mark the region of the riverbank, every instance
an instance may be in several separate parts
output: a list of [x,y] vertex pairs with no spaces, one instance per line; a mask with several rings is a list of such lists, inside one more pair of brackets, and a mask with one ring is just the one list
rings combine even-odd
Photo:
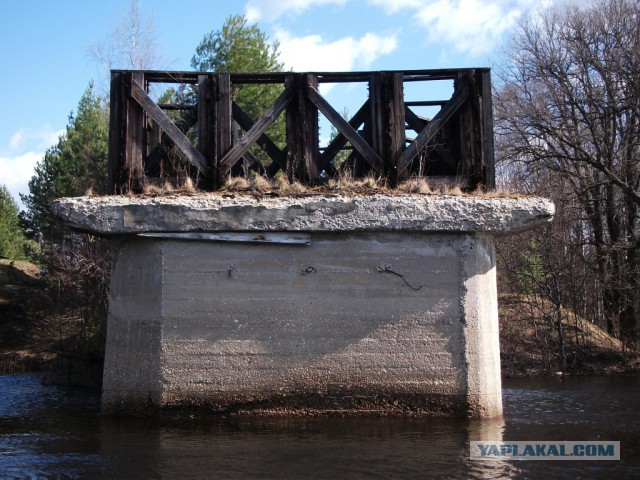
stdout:
[[[101,380],[101,359],[84,355],[77,339],[83,323],[81,312],[71,309],[60,309],[52,289],[38,267],[27,262],[15,262],[0,258],[0,373],[42,372],[50,382],[98,386]],[[500,334],[502,373],[504,377],[539,376],[557,375],[562,370],[558,352],[559,348],[555,331],[526,313],[523,299],[504,294],[499,297],[500,311]],[[622,343],[586,321],[573,318],[564,325],[564,345],[567,367],[563,373],[573,375],[623,374],[640,372],[637,353],[627,351]]]
[[53,286],[39,267],[31,263],[4,259],[0,259],[0,374],[29,373],[42,373],[47,382],[73,385],[92,386],[100,386],[102,370],[102,358],[90,358],[84,354],[79,340],[83,327],[82,313],[75,308],[66,308],[60,304]]
[[28,262],[12,261],[0,258],[0,373],[24,373],[46,369],[55,357],[55,346],[62,332],[56,320],[51,317],[52,300],[46,289],[46,284],[37,266]]
[[[503,377],[549,376],[564,375],[594,375],[635,374],[640,373],[640,364],[637,351],[630,350],[618,339],[611,336],[604,330],[571,312],[562,310],[562,344],[559,340],[557,325],[540,312],[541,303],[539,299],[535,302],[520,295],[506,294],[499,295],[500,319],[501,367]],[[562,365],[562,354],[565,359],[565,366]]]

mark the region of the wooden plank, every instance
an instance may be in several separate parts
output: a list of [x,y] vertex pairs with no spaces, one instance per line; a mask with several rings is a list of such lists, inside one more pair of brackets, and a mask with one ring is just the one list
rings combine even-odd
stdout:
[[212,190],[216,187],[213,174],[215,158],[215,120],[214,87],[212,76],[203,74],[198,76],[198,105],[197,112],[198,134],[198,148],[204,159],[208,176],[207,180],[202,182],[205,186],[207,190]]
[[168,156],[162,143],[162,131],[158,124],[148,117],[146,126],[147,132],[147,142],[144,163],[144,170],[145,176],[162,176],[163,165],[162,160]]
[[143,153],[145,149],[145,125],[144,110],[139,104],[135,102],[134,93],[136,87],[142,90],[139,86],[137,82],[144,83],[144,75],[139,72],[130,72],[127,79],[128,87],[130,94],[127,99],[125,109],[125,130],[123,168],[124,175],[122,187],[123,192],[134,192],[138,193],[142,191],[144,182]]
[[109,143],[108,158],[108,187],[107,191],[110,195],[122,193],[123,161],[123,99],[125,98],[124,91],[124,74],[120,72],[112,72],[111,76],[110,95]]
[[261,243],[311,245],[311,235],[307,233],[285,232],[214,232],[148,232],[146,233],[139,233],[138,236],[154,238],[172,239],[179,240],[191,240],[225,242]]
[[310,90],[317,90],[318,86],[318,81],[317,76],[310,74],[305,74],[301,76],[301,93],[300,104],[303,123],[302,124],[302,170],[299,174],[299,179],[313,183],[319,181],[321,170],[318,163],[319,153],[318,108],[309,100],[307,92]]
[[[419,133],[423,129],[429,124],[429,120],[415,114],[405,103],[405,120],[409,128]],[[438,154],[448,169],[454,171],[456,170],[457,166],[456,158],[453,156],[451,151],[446,149],[444,146],[435,145],[432,150],[437,154]],[[406,139],[411,144],[414,140],[412,139]]]
[[298,106],[301,94],[299,76],[291,74],[286,77],[285,83],[285,87],[294,89],[294,95],[295,101],[292,101],[286,108],[286,116],[285,120],[286,128],[286,133],[287,155],[285,161],[285,168],[283,169],[289,182],[294,181],[296,167],[298,162],[297,158],[301,155],[299,151],[300,147],[299,142],[300,130],[299,126],[302,120]]
[[287,87],[270,107],[266,110],[264,114],[244,136],[244,137],[231,148],[219,162],[219,167],[222,172],[228,171],[234,163],[241,159],[244,154],[273,123],[279,115],[290,102],[293,95],[293,88]]
[[398,177],[403,177],[410,164],[421,151],[431,142],[443,125],[447,123],[458,110],[467,100],[469,96],[469,91],[467,85],[463,85],[455,91],[450,100],[434,117],[430,123],[420,131],[413,143],[403,151],[398,161]]
[[382,107],[384,110],[385,127],[382,133],[384,141],[384,148],[383,152],[386,163],[386,173],[388,182],[392,187],[395,186],[400,178],[398,174],[398,161],[405,146],[406,141],[405,122],[405,112],[403,94],[403,79],[401,74],[382,72],[382,91],[384,103]]
[[462,105],[457,114],[457,118],[452,122],[459,151],[458,158],[457,173],[477,177],[477,168],[476,161],[478,158],[475,140],[478,132],[474,120],[474,108],[473,101],[475,98],[473,75],[468,72],[460,72],[457,81],[457,86],[468,85],[470,90],[470,101],[466,102]]
[[287,108],[287,163],[286,170],[289,182],[296,180],[306,183],[314,183],[318,181],[320,173],[317,162],[319,153],[318,130],[318,112],[316,106],[308,100],[307,90],[312,89],[317,89],[317,79],[314,75],[306,74],[296,74],[287,78],[287,85],[291,85],[295,90],[294,99]]
[[[449,69],[388,70],[392,73],[402,73],[407,81],[417,81],[447,79],[455,79],[458,73],[462,71],[469,71],[473,70],[469,68]],[[183,71],[149,70],[140,70],[148,81],[160,83],[197,83],[197,75],[206,72]],[[255,73],[233,73],[233,82],[242,83],[283,83],[286,76],[290,72],[259,72]],[[367,81],[372,71],[363,71],[361,72],[310,72],[319,77],[320,83],[329,82],[333,83],[346,82]],[[112,72],[126,72],[129,70],[112,70]]]
[[383,87],[382,72],[376,72],[371,75],[369,82],[370,116],[370,120],[367,124],[369,137],[368,139],[378,155],[385,161],[385,135],[384,135],[386,120],[385,116]]
[[160,109],[165,110],[176,111],[187,110],[193,110],[197,109],[197,105],[177,104],[157,104]]
[[[258,139],[256,143],[265,151],[270,158],[278,164],[280,168],[285,169],[285,157],[284,153],[266,134],[262,134]],[[233,119],[237,122],[240,127],[246,131],[249,131],[255,124],[251,118],[234,102],[232,104]]]
[[409,107],[407,103],[405,103],[405,120],[410,129],[411,129],[418,133],[424,129],[428,124],[429,120],[419,116],[414,113]]
[[449,100],[436,100],[432,101],[411,101],[405,102],[405,106],[411,107],[412,106],[437,106],[441,107],[446,104]]
[[489,70],[482,70],[478,73],[481,83],[480,90],[481,112],[482,146],[482,161],[484,169],[484,184],[487,189],[492,190],[496,188],[495,177],[494,137],[491,79]]
[[384,163],[382,159],[377,153],[342,117],[317,91],[309,88],[308,93],[309,98],[327,118],[347,139],[354,147],[380,175],[384,175]]
[[[330,163],[347,142],[347,138],[339,130],[337,134],[320,156],[320,168],[328,171]],[[348,122],[351,127],[356,130],[360,127],[367,117],[369,113],[369,106],[370,100],[367,100],[356,113]]]
[[234,130],[232,110],[232,93],[231,78],[229,73],[215,73],[214,79],[216,87],[215,104],[215,117],[216,121],[215,132],[216,137],[215,150],[214,172],[215,188],[219,188],[224,182],[226,173],[220,167],[220,161],[232,147],[233,143]]
[[161,127],[164,132],[186,157],[200,172],[203,176],[207,177],[207,164],[206,160],[200,152],[193,146],[189,140],[180,130],[153,101],[135,80],[132,84],[132,96],[148,115]]

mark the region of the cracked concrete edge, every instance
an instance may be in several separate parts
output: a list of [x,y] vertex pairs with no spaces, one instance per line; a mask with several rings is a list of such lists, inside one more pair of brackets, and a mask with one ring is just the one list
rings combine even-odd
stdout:
[[332,232],[349,231],[479,232],[502,235],[524,231],[548,223],[553,217],[555,206],[550,200],[537,197],[486,197],[439,195],[327,195],[296,197],[276,197],[239,195],[200,194],[156,197],[137,197],[117,196],[61,198],[52,203],[52,212],[71,228],[104,236],[150,232],[292,231]]

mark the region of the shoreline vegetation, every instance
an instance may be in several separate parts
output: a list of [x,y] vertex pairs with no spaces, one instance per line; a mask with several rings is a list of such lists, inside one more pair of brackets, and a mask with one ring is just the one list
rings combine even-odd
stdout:
[[[28,262],[0,259],[0,370],[0,374],[27,373],[42,373],[44,383],[50,383],[100,387],[102,371],[102,359],[95,349],[86,350],[81,343],[83,323],[82,313],[77,307],[60,305],[55,296],[55,290],[37,266]],[[558,344],[548,326],[526,311],[527,299],[511,294],[499,294],[502,377],[571,375],[604,375],[638,373],[640,369],[637,352],[626,349],[623,343],[587,321],[567,314],[563,327],[565,332],[564,351],[567,366],[564,372],[560,368]]]

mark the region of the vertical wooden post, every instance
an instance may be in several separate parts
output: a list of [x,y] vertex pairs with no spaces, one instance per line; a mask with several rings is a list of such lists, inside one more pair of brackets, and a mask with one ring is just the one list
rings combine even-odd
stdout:
[[215,73],[216,90],[215,101],[215,158],[212,167],[211,175],[214,180],[213,188],[219,188],[224,182],[223,173],[219,168],[219,162],[231,148],[233,144],[233,126],[232,103],[232,93],[231,78],[229,73]]
[[124,76],[122,72],[111,71],[110,96],[109,142],[108,161],[108,186],[107,190],[110,195],[122,193],[123,163],[123,131],[124,125],[123,110],[124,88]]
[[317,75],[310,74],[306,74],[300,79],[303,82],[302,89],[304,93],[303,106],[304,110],[303,115],[303,158],[304,172],[301,172],[301,178],[308,180],[312,183],[318,183],[321,171],[319,167],[319,143],[318,120],[318,108],[309,100],[306,92],[310,89],[318,90],[318,80]]
[[477,138],[477,131],[476,122],[474,122],[474,107],[477,103],[477,96],[474,79],[474,73],[467,71],[459,71],[457,77],[456,84],[456,88],[462,88],[463,84],[467,86],[469,90],[469,98],[465,104],[460,107],[457,117],[457,139],[459,147],[458,163],[457,167],[456,176],[460,177],[465,176],[471,177],[467,188],[474,189],[478,183],[478,165],[480,158],[476,140]]
[[124,193],[128,191],[139,193],[144,189],[144,177],[143,156],[145,145],[146,136],[144,116],[144,111],[140,105],[135,101],[131,95],[131,88],[134,81],[144,88],[144,72],[128,72],[127,79],[127,93],[125,130],[124,134],[125,138],[125,143],[123,163],[123,167],[126,177],[126,188]]
[[383,134],[386,122],[384,113],[384,108],[380,108],[384,103],[383,93],[382,76],[382,72],[376,72],[371,74],[369,82],[370,113],[370,120],[367,134],[370,135],[370,143],[376,152],[384,159],[384,138]]
[[395,187],[400,179],[398,177],[398,160],[404,148],[406,140],[405,123],[405,114],[403,84],[403,74],[396,72],[383,72],[382,75],[383,98],[384,102],[382,106],[384,111],[385,129],[382,136],[384,140],[384,157],[386,174],[391,187]]
[[301,99],[304,101],[304,97],[300,87],[299,75],[292,74],[285,77],[285,88],[289,88],[292,84],[295,91],[293,99],[286,108],[286,142],[287,146],[286,165],[286,174],[289,182],[293,182],[299,172],[300,157],[302,155],[299,142],[300,130],[300,124],[304,121],[300,114],[300,110],[298,106]]
[[[386,122],[384,109],[380,107],[384,104],[382,78],[381,72],[373,72],[369,79],[369,107],[370,113],[364,127],[364,134],[367,141],[381,158],[385,161],[385,152],[384,137],[383,133],[385,129]],[[371,168],[368,163],[358,156],[354,172],[354,176],[359,177],[364,177]],[[384,166],[386,176],[386,163]]]
[[370,82],[371,113],[371,136],[374,148],[384,161],[385,176],[392,187],[398,183],[398,159],[404,147],[405,141],[405,119],[403,89],[403,74],[396,72],[377,72],[372,75]]
[[287,157],[286,165],[287,175],[290,182],[296,180],[306,183],[318,183],[321,172],[319,168],[318,108],[307,98],[309,89],[318,90],[318,83],[317,76],[312,74],[293,74],[285,79],[285,88],[293,83],[295,89],[294,100],[286,107]]
[[491,190],[496,189],[495,178],[494,136],[491,81],[490,70],[484,69],[478,72],[480,83],[480,90],[481,113],[480,117],[482,133],[482,156],[484,184],[486,189]]
[[211,74],[200,74],[198,77],[198,107],[197,111],[198,119],[198,149],[202,154],[206,161],[207,172],[206,173],[207,177],[201,182],[207,190],[213,190],[215,187],[215,135],[215,117],[214,84],[213,79]]

